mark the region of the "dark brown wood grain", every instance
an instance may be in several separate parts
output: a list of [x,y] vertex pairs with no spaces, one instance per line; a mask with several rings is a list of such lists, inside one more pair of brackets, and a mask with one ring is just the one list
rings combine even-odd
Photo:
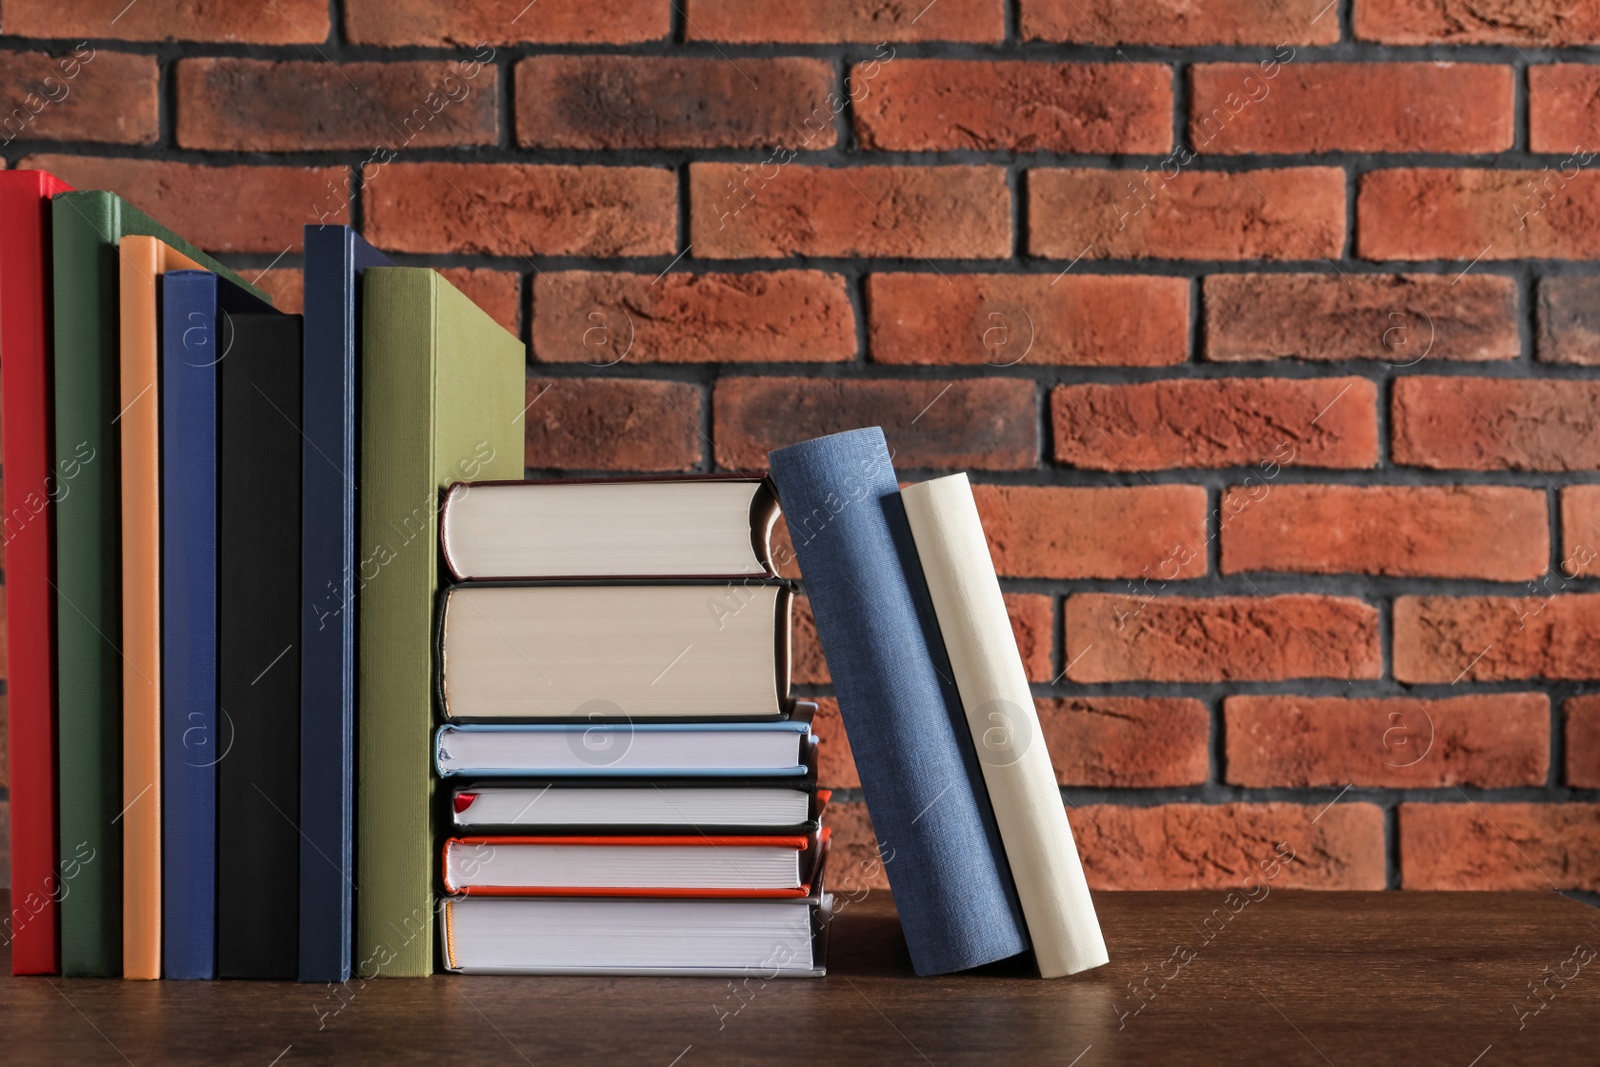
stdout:
[[136,982],[0,977],[1,1063],[298,1065],[306,1063],[445,1064],[559,1064],[583,1062],[689,1067],[706,1064],[1057,1064],[1267,1064],[1276,1067],[1392,1063],[1496,1067],[1508,1064],[1591,1065],[1596,1059],[1593,1023],[1600,1011],[1600,912],[1553,893],[1322,893],[1277,891],[1243,905],[1223,892],[1105,893],[1096,896],[1113,962],[1076,978],[1042,982],[1019,961],[945,978],[913,977],[887,892],[845,906],[832,923],[829,977],[822,980],[761,980],[438,977],[350,984],[348,988],[253,982]]

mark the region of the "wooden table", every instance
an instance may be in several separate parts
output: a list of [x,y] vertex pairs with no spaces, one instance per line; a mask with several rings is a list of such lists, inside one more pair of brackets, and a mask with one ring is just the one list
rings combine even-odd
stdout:
[[1220,892],[1097,894],[1113,963],[1081,977],[1045,982],[1005,963],[956,977],[913,977],[886,891],[847,906],[834,920],[828,978],[750,983],[736,994],[727,980],[455,977],[354,983],[340,998],[326,987],[273,983],[0,978],[0,1064],[253,1064],[355,1063],[448,1065],[597,1063],[689,1067],[705,1064],[1051,1064],[1086,1067],[1108,1064],[1417,1065],[1594,1064],[1600,1061],[1600,912],[1553,893],[1323,893],[1275,891],[1232,912]]

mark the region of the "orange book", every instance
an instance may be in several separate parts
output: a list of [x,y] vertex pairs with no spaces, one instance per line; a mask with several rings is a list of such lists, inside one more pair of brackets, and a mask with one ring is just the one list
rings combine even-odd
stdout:
[[158,277],[167,270],[207,268],[152,237],[128,235],[119,242],[120,354],[120,403],[122,566],[123,705],[123,970],[127,979],[158,979],[161,975],[161,691],[160,446]]

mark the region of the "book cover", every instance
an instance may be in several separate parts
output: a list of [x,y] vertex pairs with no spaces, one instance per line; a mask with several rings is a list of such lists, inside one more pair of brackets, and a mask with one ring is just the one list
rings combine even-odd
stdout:
[[305,226],[303,401],[301,624],[301,736],[299,980],[341,982],[349,979],[353,939],[355,642],[357,441],[360,277],[367,267],[391,264],[348,226]]
[[217,972],[223,978],[293,979],[297,978],[300,838],[296,821],[300,793],[299,770],[301,470],[300,408],[302,395],[301,316],[270,312],[229,314],[233,337],[220,367],[219,514],[219,705],[232,746],[218,765],[217,914]]
[[364,976],[423,976],[433,972],[433,787],[432,766],[434,601],[440,582],[436,537],[440,493],[455,481],[513,477],[522,471],[525,349],[521,343],[436,273],[425,269],[373,267],[363,272],[360,488],[358,800],[356,972]]
[[769,457],[884,864],[914,966],[919,974],[948,973],[1016,955],[1030,945],[960,699],[950,678],[950,670],[882,431],[873,427],[823,437],[775,451]]
[[50,376],[51,338],[50,197],[71,188],[44,171],[0,171],[0,398],[3,402],[4,510],[8,731],[7,740],[11,862],[11,912],[5,927],[14,974],[52,974],[59,970],[57,903],[69,890],[62,882],[67,863],[83,859],[67,852],[58,872],[56,818],[54,601],[51,527],[55,500],[67,491],[85,457],[68,454],[57,471],[52,454]]
[[130,979],[158,979],[161,975],[162,912],[161,841],[163,795],[161,757],[162,669],[160,414],[161,410],[159,277],[168,269],[202,269],[200,264],[153,237],[130,234],[119,243],[120,384],[122,407],[119,413],[120,465],[122,633],[123,807],[120,818],[123,836],[123,977]]
[[242,279],[112,193],[64,192],[52,200],[54,436],[57,465],[82,456],[69,492],[58,496],[55,515],[59,804],[57,832],[61,856],[81,856],[70,892],[59,901],[62,973],[71,976],[113,976],[121,973],[123,941],[122,768],[122,718],[120,464],[119,241],[127,233],[157,237],[199,265],[244,286]]
[[1108,956],[1016,642],[967,475],[962,473],[915,484],[902,491],[902,498],[1013,877],[1038,965],[1044,978],[1068,975],[1106,964]]

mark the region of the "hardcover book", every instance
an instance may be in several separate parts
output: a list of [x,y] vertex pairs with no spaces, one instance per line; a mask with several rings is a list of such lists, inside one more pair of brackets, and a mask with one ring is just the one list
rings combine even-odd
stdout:
[[348,226],[305,226],[302,504],[301,609],[301,739],[299,980],[341,982],[349,979],[353,939],[354,809],[357,542],[356,507],[361,276],[366,267],[392,265]]
[[119,242],[128,233],[157,237],[192,261],[264,297],[226,269],[112,193],[66,191],[52,200],[52,270],[54,289],[54,438],[57,465],[81,456],[68,493],[58,495],[55,508],[59,803],[58,836],[60,855],[81,857],[70,891],[60,899],[61,967],[66,976],[112,976],[121,973],[123,949],[122,721],[120,463]]
[[962,705],[956,691],[882,431],[875,427],[819,438],[773,452],[769,456],[875,832],[914,967],[919,974],[946,974],[1015,955],[1029,948],[1028,937]]
[[424,976],[433,972],[435,834],[430,742],[433,722],[435,598],[440,582],[436,536],[440,495],[454,481],[513,477],[522,471],[525,346],[432,270],[372,266],[363,273],[360,498],[358,782],[356,971],[364,976]]
[[0,171],[0,398],[3,402],[4,510],[9,799],[11,863],[11,912],[5,925],[14,974],[53,974],[59,970],[57,901],[70,894],[57,865],[55,723],[55,633],[51,526],[56,499],[68,493],[82,464],[93,457],[68,452],[54,465],[49,415],[51,342],[50,197],[71,188],[44,171]]
[[220,367],[219,630],[219,702],[231,734],[231,750],[218,766],[218,972],[221,977],[288,979],[297,978],[300,835],[294,819],[300,798],[299,763],[300,626],[301,318],[269,311],[231,314],[232,344]]
[[755,723],[634,723],[612,719],[569,724],[490,724],[442,726],[436,736],[436,757],[439,776],[523,777],[554,776],[753,776],[792,777],[804,775],[815,768],[815,749],[808,719]]

